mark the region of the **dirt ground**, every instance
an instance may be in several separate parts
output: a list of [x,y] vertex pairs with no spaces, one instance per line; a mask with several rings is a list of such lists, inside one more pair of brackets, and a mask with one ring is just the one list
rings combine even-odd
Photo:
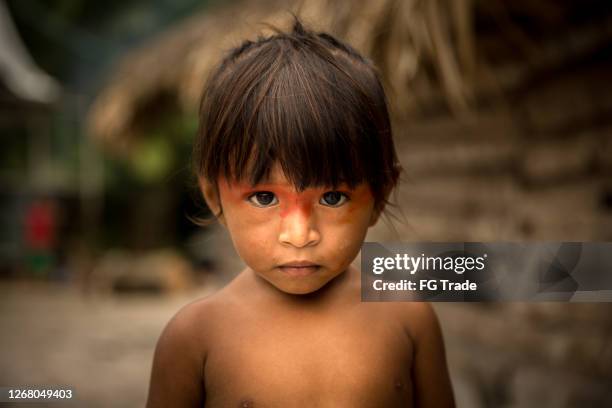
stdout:
[[[47,404],[54,407],[68,406],[75,407],[139,407],[145,404],[154,346],[164,325],[181,306],[210,292],[205,289],[172,296],[84,296],[75,290],[61,286],[1,282],[0,287],[0,331],[1,335],[0,364],[0,386],[48,385],[73,387],[77,402],[72,404],[54,403]],[[39,407],[45,404],[17,403],[16,407],[35,406]]]

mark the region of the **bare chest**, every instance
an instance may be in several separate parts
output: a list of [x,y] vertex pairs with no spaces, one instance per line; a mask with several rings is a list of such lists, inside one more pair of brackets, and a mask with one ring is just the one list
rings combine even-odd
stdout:
[[370,317],[347,314],[326,320],[311,321],[289,318],[250,319],[227,325],[209,352],[206,363],[205,380],[208,407],[222,406],[227,407],[349,407],[410,406],[412,399],[412,387],[411,372],[413,346],[409,338],[398,325],[384,319],[374,319]]

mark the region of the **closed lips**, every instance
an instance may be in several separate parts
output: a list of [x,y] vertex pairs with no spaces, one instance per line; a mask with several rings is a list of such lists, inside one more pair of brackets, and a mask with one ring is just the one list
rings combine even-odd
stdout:
[[300,268],[317,267],[318,265],[311,262],[303,261],[295,261],[297,262],[292,262],[280,265],[280,267],[291,268]]

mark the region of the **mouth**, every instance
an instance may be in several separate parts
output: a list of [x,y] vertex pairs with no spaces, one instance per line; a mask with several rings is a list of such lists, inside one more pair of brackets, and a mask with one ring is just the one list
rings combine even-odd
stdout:
[[291,276],[307,276],[312,274],[316,272],[321,266],[308,261],[293,261],[280,265],[279,268],[282,272],[287,274]]

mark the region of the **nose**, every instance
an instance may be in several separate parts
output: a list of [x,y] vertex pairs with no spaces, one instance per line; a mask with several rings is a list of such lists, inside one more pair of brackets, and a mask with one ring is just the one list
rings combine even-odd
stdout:
[[288,245],[299,248],[317,245],[321,238],[321,237],[314,218],[310,211],[299,210],[295,211],[292,211],[281,218],[281,229],[279,235],[279,242],[284,245]]

